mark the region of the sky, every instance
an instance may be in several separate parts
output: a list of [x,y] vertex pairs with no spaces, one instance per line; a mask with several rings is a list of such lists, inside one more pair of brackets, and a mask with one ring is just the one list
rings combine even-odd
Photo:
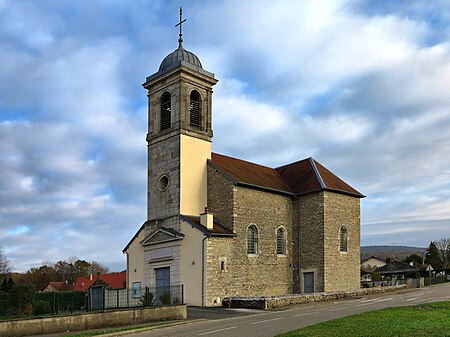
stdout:
[[183,26],[184,47],[199,56],[204,69],[214,73],[219,82],[213,89],[213,151],[274,167],[311,156],[366,196],[361,203],[361,245],[404,245],[426,247],[430,242],[450,235],[450,0],[423,1],[405,0],[392,1],[320,0],[291,1],[231,0],[227,1],[105,0],[0,0],[0,243],[15,270],[21,272],[47,261],[54,262],[72,257],[104,263],[114,271],[125,270],[124,247],[146,219],[146,157],[147,93],[141,86],[146,77],[155,73],[164,57],[177,48],[179,5],[187,21]]

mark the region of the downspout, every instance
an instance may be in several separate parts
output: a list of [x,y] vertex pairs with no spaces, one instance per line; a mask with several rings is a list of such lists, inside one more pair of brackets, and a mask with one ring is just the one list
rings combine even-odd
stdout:
[[206,234],[202,240],[202,305],[204,308],[205,304],[205,241],[208,237]]

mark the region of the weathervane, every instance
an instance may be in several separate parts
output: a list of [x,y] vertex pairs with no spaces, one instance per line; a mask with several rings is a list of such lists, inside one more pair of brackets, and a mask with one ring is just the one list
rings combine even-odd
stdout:
[[182,34],[182,24],[187,21],[186,20],[185,18],[183,21],[182,16],[182,8],[180,5],[180,16],[179,23],[176,24],[175,27],[179,26],[179,37],[178,41],[179,43],[179,47],[177,48],[182,48],[182,41],[183,43]]

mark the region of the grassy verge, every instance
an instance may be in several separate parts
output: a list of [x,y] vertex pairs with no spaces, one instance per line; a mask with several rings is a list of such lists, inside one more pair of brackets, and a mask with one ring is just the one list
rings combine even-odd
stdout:
[[391,308],[359,314],[321,323],[301,329],[292,331],[278,336],[281,337],[297,337],[308,336],[323,337],[327,336],[340,337],[391,337],[400,336],[417,337],[422,336],[431,337],[435,336],[446,337],[450,337],[450,301],[442,302],[419,305],[411,307],[405,307]]
[[174,323],[169,321],[167,321],[163,322],[151,323],[137,326],[129,327],[113,328],[101,330],[89,331],[82,332],[69,335],[64,336],[66,337],[86,337],[95,336],[112,333],[122,332],[132,330],[159,326],[170,323]]

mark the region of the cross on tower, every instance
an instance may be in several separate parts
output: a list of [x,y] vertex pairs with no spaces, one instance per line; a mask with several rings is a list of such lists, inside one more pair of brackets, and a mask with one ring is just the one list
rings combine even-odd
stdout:
[[175,27],[179,26],[179,37],[178,41],[179,43],[179,47],[177,48],[182,48],[182,41],[183,43],[182,34],[182,24],[187,21],[186,20],[185,18],[183,21],[182,16],[182,8],[180,5],[180,16],[179,23],[175,25]]

